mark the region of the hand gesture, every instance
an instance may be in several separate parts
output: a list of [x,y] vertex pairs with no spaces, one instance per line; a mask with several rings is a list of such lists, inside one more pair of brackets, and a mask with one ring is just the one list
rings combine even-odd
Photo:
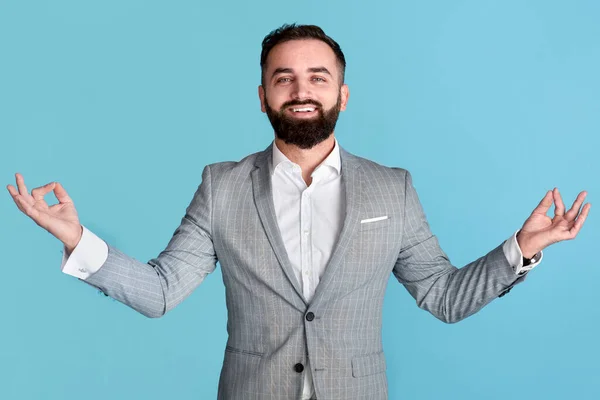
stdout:
[[[565,240],[570,240],[575,238],[583,225],[591,207],[590,203],[585,204],[582,209],[583,202],[587,194],[585,191],[579,193],[570,210],[565,213],[565,207],[560,194],[557,188],[547,192],[545,196],[530,216],[525,222],[522,228],[517,235],[517,240],[522,251],[524,257],[531,258],[540,251],[551,244]],[[552,218],[546,215],[550,207],[553,203],[555,204],[554,217]]]
[[[66,246],[68,253],[72,252],[81,238],[83,228],[81,227],[74,204],[61,184],[57,182],[52,182],[40,187],[33,189],[29,194],[23,178],[21,174],[16,173],[16,182],[18,190],[12,185],[8,185],[7,188],[18,208],[38,225],[46,230],[62,242]],[[43,197],[52,190],[60,203],[50,206],[48,206]]]

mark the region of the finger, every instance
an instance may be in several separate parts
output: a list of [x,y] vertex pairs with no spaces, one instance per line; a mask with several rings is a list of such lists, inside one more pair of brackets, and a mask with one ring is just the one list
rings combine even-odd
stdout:
[[39,224],[40,213],[39,212],[36,208],[29,204],[24,200],[22,196],[18,196],[17,198],[16,196],[16,201],[18,204],[21,211],[31,218],[37,223]]
[[29,194],[29,193],[26,186],[24,182],[24,178],[23,177],[20,173],[16,173],[16,183],[19,190],[19,194],[23,196],[25,196]]
[[26,198],[28,197],[21,196],[15,187],[11,185],[7,185],[7,188],[18,208],[23,212],[25,211],[20,207],[20,203],[18,201],[17,203],[17,198],[22,198],[23,201],[27,203],[29,202],[33,203],[33,200]]
[[565,214],[565,218],[567,221],[571,221],[575,219],[579,213],[581,209],[581,207],[587,195],[587,192],[583,191],[579,193],[579,194],[575,200],[570,210]]
[[544,197],[535,209],[534,209],[533,213],[536,214],[541,214],[546,215],[547,212],[552,204],[552,192],[548,191]]
[[[25,213],[25,211],[21,205],[20,201],[19,200],[20,195],[18,193],[13,195],[11,192],[11,195],[13,199],[13,200],[18,208],[21,212]],[[16,191],[17,190],[13,188],[12,190]]]
[[60,204],[61,203],[72,203],[71,199],[62,185],[58,182],[56,182],[56,184],[54,188],[54,193]]
[[36,188],[32,190],[31,194],[35,201],[43,201],[45,195],[54,189],[55,184],[56,183],[52,182],[43,186]]
[[591,203],[586,203],[588,204],[584,205],[582,210],[579,216],[575,222],[575,223],[569,232],[573,238],[576,236],[583,225],[588,215],[591,208]]
[[554,212],[555,216],[563,216],[565,212],[565,207],[559,191],[556,187],[553,191],[553,196],[555,205],[555,209]]
[[15,195],[16,197],[18,194],[17,190],[14,186],[10,185],[7,185],[7,189],[9,192],[12,198],[15,199]]
[[10,185],[7,185],[7,188],[13,200],[19,209],[23,212],[25,212],[21,207],[19,202],[18,199],[20,196],[17,190],[14,186]]

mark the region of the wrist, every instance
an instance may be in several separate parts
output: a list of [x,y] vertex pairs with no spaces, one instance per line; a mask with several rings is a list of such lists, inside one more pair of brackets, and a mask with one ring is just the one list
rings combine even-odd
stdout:
[[65,247],[66,255],[68,256],[72,253],[79,243],[82,237],[83,233],[83,227],[80,223],[79,228],[79,234],[77,238],[72,242],[68,243],[63,243]]
[[525,262],[528,262],[525,260],[530,260],[535,257],[538,252],[532,245],[527,234],[523,234],[523,232],[519,231],[516,237],[518,245],[520,249]]

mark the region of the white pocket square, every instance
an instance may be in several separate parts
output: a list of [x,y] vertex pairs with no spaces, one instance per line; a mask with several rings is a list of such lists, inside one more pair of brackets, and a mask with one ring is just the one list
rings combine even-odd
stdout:
[[388,216],[383,216],[379,217],[371,218],[361,220],[360,222],[361,224],[366,223],[376,222],[379,221],[388,219]]

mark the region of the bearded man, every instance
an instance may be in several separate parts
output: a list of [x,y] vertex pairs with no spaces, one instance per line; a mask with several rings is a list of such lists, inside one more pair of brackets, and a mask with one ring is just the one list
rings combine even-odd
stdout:
[[[150,318],[160,317],[184,300],[220,262],[225,286],[228,314],[228,338],[219,385],[219,399],[386,399],[388,395],[381,333],[383,296],[391,273],[414,297],[418,306],[448,324],[470,316],[526,278],[528,271],[540,263],[542,249],[553,243],[576,237],[591,207],[583,204],[586,193],[581,192],[567,213],[558,190],[548,191],[521,229],[491,251],[460,269],[452,265],[431,232],[407,170],[386,167],[344,151],[333,136],[339,112],[345,110],[349,97],[349,87],[344,83],[345,59],[339,45],[317,26],[285,25],[264,37],[261,58],[262,80],[258,90],[262,111],[267,114],[275,133],[275,141],[263,151],[238,161],[206,165],[200,185],[165,250],[146,263],[139,262],[100,239],[80,224],[74,204],[61,184],[53,182],[28,192],[21,174],[16,175],[17,187],[7,186],[19,209],[59,239],[65,247],[61,269]],[[43,197],[53,190],[60,203],[49,208]],[[556,211],[552,219],[545,214],[553,203]]]

